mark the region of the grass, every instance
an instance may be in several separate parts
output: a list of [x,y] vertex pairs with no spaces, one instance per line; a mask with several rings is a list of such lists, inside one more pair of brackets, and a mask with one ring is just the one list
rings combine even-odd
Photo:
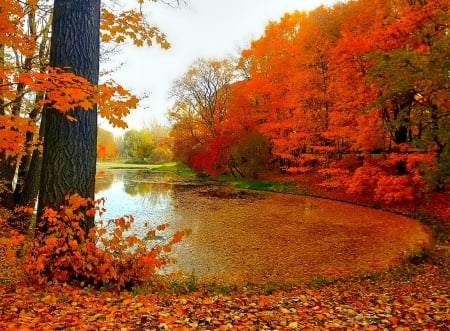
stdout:
[[188,168],[181,168],[176,170],[177,173],[183,176],[196,176],[196,174],[192,169]]
[[171,293],[178,294],[187,294],[197,292],[199,289],[199,284],[197,278],[193,272],[187,279],[176,279],[176,278],[169,281],[168,285],[168,289],[169,289]]
[[322,275],[314,277],[313,277],[309,279],[306,283],[306,285],[312,288],[319,288],[324,287],[328,285],[333,283],[336,280],[329,278],[324,277],[326,276],[320,276]]
[[287,181],[281,181],[262,179],[258,179],[254,180],[242,181],[237,182],[235,181],[230,183],[235,187],[246,189],[256,190],[267,191],[282,193],[295,193],[296,189],[294,183]]
[[425,247],[421,249],[415,249],[411,251],[407,252],[405,257],[406,261],[407,262],[411,264],[416,265],[424,263],[427,259],[431,258],[432,254],[431,250],[427,247]]
[[185,176],[191,177],[196,175],[192,169],[188,168],[181,168],[177,162],[168,162],[161,164],[132,163],[108,161],[97,161],[97,170],[118,169],[146,169],[156,171],[162,171],[173,172]]
[[162,164],[138,164],[121,162],[117,162],[111,161],[113,162],[105,161],[97,161],[97,170],[114,169],[140,169],[163,170],[170,170],[175,167],[176,167],[177,163],[175,162],[170,162]]

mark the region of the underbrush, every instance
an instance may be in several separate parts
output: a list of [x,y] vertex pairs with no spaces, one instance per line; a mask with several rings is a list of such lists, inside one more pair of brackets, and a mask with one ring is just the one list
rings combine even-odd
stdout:
[[26,281],[33,285],[39,284],[44,285],[49,282],[66,283],[82,287],[91,286],[98,288],[107,288],[130,289],[145,283],[156,276],[158,270],[171,262],[168,254],[171,250],[173,245],[179,242],[186,233],[185,231],[175,232],[167,242],[160,244],[152,244],[144,238],[155,237],[157,231],[164,231],[168,225],[164,224],[148,231],[143,238],[133,234],[126,234],[131,227],[134,220],[132,216],[127,215],[120,218],[97,222],[98,226],[87,232],[83,229],[83,225],[88,217],[93,217],[97,212],[100,217],[105,210],[101,207],[105,200],[101,199],[95,201],[85,199],[77,195],[66,196],[66,203],[57,211],[47,208],[38,223],[33,237],[28,238],[14,233],[7,239],[9,247],[8,257],[12,262],[16,257],[15,252],[20,249],[22,256],[16,261],[18,266],[23,271]]

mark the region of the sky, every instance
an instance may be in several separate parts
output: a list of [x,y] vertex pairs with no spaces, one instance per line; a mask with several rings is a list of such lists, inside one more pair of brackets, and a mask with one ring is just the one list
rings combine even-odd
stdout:
[[[165,33],[171,45],[170,50],[163,50],[157,46],[138,48],[127,44],[109,63],[124,62],[123,66],[112,74],[112,79],[137,95],[149,95],[140,104],[125,120],[130,128],[139,129],[149,127],[154,123],[167,124],[166,114],[170,104],[168,97],[170,89],[174,81],[182,77],[192,63],[199,58],[214,59],[222,59],[232,56],[238,57],[241,50],[248,48],[252,40],[260,38],[264,33],[264,29],[269,21],[278,21],[284,13],[296,10],[308,10],[316,8],[322,4],[330,5],[336,0],[185,0],[186,5],[176,8],[172,8],[162,4],[150,2],[149,6],[144,8],[148,21],[159,28],[161,32]],[[101,118],[100,126],[119,135],[125,130],[113,129]]]

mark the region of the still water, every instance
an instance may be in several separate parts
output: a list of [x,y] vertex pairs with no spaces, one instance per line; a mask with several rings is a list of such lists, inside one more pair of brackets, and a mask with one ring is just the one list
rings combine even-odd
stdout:
[[227,195],[229,188],[170,173],[141,170],[104,170],[97,173],[96,196],[106,198],[106,212],[101,219],[106,220],[132,214],[136,220],[130,231],[143,236],[148,230],[143,225],[147,222],[150,229],[164,223],[170,223],[169,229],[157,234],[157,241],[164,241],[176,230],[190,230],[191,234],[176,245],[171,253],[177,261],[168,271],[180,271],[187,275],[192,274],[214,282],[229,279],[250,281],[291,280],[319,275],[364,273],[386,268],[403,253],[422,246],[430,240],[429,231],[417,221],[382,211],[335,201],[278,193],[237,190],[237,194]]
[[149,228],[153,228],[160,224],[170,222],[176,215],[176,204],[174,200],[174,192],[177,190],[182,190],[188,187],[202,185],[202,182],[195,179],[186,178],[173,173],[144,170],[120,169],[110,169],[97,172],[96,181],[96,198],[106,198],[106,202],[104,206],[107,210],[99,219],[106,220],[117,218],[126,215],[132,215],[135,220],[133,228],[136,232],[144,231],[143,224],[147,223]]

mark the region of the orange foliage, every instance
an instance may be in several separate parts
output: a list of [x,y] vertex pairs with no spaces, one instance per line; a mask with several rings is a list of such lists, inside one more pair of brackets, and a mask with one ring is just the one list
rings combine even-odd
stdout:
[[32,132],[36,130],[35,124],[28,119],[18,116],[0,115],[0,151],[4,151],[6,157],[9,158],[11,157],[19,159],[28,152],[24,149],[31,146],[26,146],[26,132]]
[[142,15],[142,11],[136,10],[128,10],[118,13],[120,14],[114,13],[105,8],[102,8],[101,32],[101,37],[102,41],[107,42],[113,41],[120,44],[129,38],[136,46],[142,46],[145,44],[148,46],[152,46],[155,41],[159,45],[164,49],[168,49],[170,45],[166,38],[165,34],[161,33],[157,27],[148,25]]
[[[126,123],[121,119],[129,114],[129,110],[137,107],[138,99],[128,91],[113,81],[109,81],[94,87],[86,79],[60,68],[49,68],[41,72],[27,72],[14,76],[12,87],[16,84],[20,83],[29,88],[29,92],[38,93],[44,93],[47,97],[39,102],[43,105],[49,105],[63,113],[67,113],[76,108],[81,108],[85,110],[89,110],[93,108],[94,104],[100,105],[99,110],[101,116],[107,119],[113,126],[126,127]],[[11,89],[11,93],[15,92]]]
[[[442,188],[449,175],[448,158],[448,105],[450,100],[446,79],[439,78],[447,75],[448,37],[445,31],[448,26],[448,3],[436,0],[422,1],[361,0],[345,3],[339,3],[332,7],[321,7],[308,13],[298,12],[286,14],[278,21],[269,23],[262,38],[252,41],[251,47],[242,52],[238,67],[244,74],[245,80],[235,83],[231,93],[227,125],[233,124],[238,133],[241,119],[253,119],[253,128],[270,139],[272,156],[286,173],[293,173],[319,170],[325,177],[324,187],[332,188],[345,187],[352,191],[391,201],[401,198],[408,199],[425,189],[424,168],[429,172],[440,169],[435,184]],[[349,173],[343,160],[347,154],[367,161],[363,169],[352,168]],[[406,173],[397,173],[395,167],[402,166],[391,158],[398,150],[407,161]],[[371,162],[371,158],[381,156],[389,160],[390,166],[383,162]],[[401,150],[400,144],[408,144],[408,150]],[[397,194],[389,185],[399,185]]]
[[405,175],[399,176],[394,176],[380,176],[377,180],[377,185],[375,189],[375,198],[378,200],[382,200],[388,203],[392,203],[400,201],[409,200],[413,200],[415,197],[414,187],[411,182],[409,177]]
[[[155,275],[156,271],[171,261],[165,252],[170,252],[172,245],[180,241],[187,232],[176,232],[168,242],[159,245],[149,246],[147,241],[135,235],[127,235],[123,234],[131,227],[134,220],[132,216],[125,216],[105,222],[99,220],[98,227],[93,228],[88,235],[83,229],[82,225],[85,218],[97,212],[101,215],[104,211],[101,205],[105,199],[94,201],[76,195],[66,196],[66,204],[57,211],[47,208],[42,218],[38,223],[37,235],[32,242],[26,244],[23,262],[23,269],[31,283],[43,284],[48,281],[53,280],[81,285],[110,286],[122,288],[141,284]],[[149,230],[146,236],[154,236],[156,230]],[[158,230],[164,230],[166,226],[159,226]]]

